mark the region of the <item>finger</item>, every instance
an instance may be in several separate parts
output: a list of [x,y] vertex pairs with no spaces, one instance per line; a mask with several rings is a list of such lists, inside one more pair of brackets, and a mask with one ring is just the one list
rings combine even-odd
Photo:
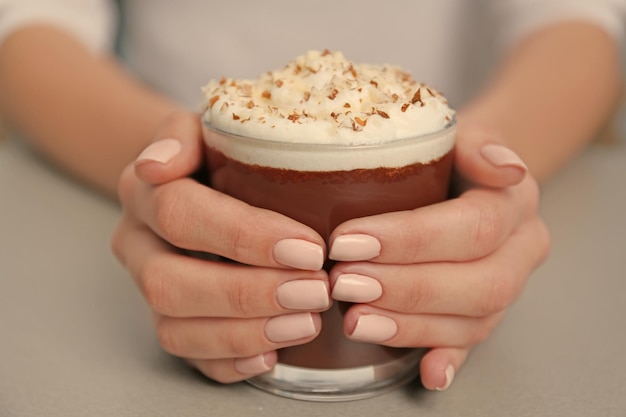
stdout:
[[178,112],[171,115],[159,129],[151,144],[142,151],[133,164],[138,178],[150,184],[160,184],[190,175],[199,169],[202,159],[202,133],[200,115],[189,112]]
[[442,391],[448,389],[452,383],[457,372],[465,362],[470,352],[470,348],[433,348],[426,353],[422,358],[420,364],[420,375],[423,386],[428,389]]
[[351,339],[356,341],[381,344],[394,347],[459,347],[470,346],[480,343],[486,339],[501,319],[503,313],[498,313],[491,316],[479,318],[449,315],[425,315],[403,314],[366,305],[353,305],[346,313],[344,317],[344,332]]
[[411,314],[449,314],[478,317],[490,315],[503,310],[518,298],[533,270],[546,259],[549,251],[549,236],[546,225],[537,217],[525,223],[491,255],[469,262],[460,263],[450,262],[439,262],[408,265],[391,265],[366,262],[338,264],[331,272],[332,296],[337,300],[358,303],[367,303],[380,308]]
[[254,376],[262,374],[271,370],[275,365],[277,361],[277,355],[275,351],[272,351],[246,358],[206,360],[191,359],[186,361],[203,374],[211,379],[224,384],[238,382]]
[[527,167],[519,156],[512,150],[504,145],[504,141],[501,135],[494,130],[488,128],[483,124],[465,121],[460,116],[457,132],[454,166],[458,176],[471,183],[484,186],[500,188],[517,184],[522,181],[527,172]]
[[329,258],[340,261],[369,260],[380,263],[406,264],[439,261],[465,261],[485,256],[492,252],[526,219],[535,214],[539,198],[538,188],[532,177],[527,177],[521,184],[503,189],[485,188],[473,188],[463,194],[458,198],[409,211],[396,212],[350,220],[338,226],[331,235]]
[[189,257],[173,249],[145,227],[134,227],[123,222],[114,239],[114,251],[129,271],[146,300],[153,310],[163,315],[175,317],[269,317],[297,311],[322,311],[330,306],[327,276],[323,271],[311,272],[307,271],[250,267]]
[[317,336],[321,327],[321,319],[318,313],[295,313],[270,318],[254,319],[206,318],[173,318],[155,314],[156,331],[159,342],[164,350],[176,356],[192,359],[206,359],[245,358],[254,356],[281,348],[302,344],[310,341]]
[[189,178],[178,179],[156,187],[140,181],[128,167],[122,175],[120,182],[120,194],[122,203],[126,211],[146,225],[163,239],[179,248],[219,255],[245,264],[274,267],[289,267],[307,270],[320,270],[324,261],[324,241],[314,230],[285,216],[272,211],[256,208],[205,186]]

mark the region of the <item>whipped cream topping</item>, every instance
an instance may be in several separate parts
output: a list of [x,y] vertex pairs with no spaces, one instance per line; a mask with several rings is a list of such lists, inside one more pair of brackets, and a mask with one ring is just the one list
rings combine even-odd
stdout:
[[410,74],[399,67],[388,65],[381,66],[354,63],[347,60],[341,52],[311,51],[291,61],[283,69],[264,73],[255,80],[225,78],[211,81],[202,88],[203,95],[202,110],[204,122],[218,130],[247,137],[284,142],[322,143],[344,145],[367,145],[424,135],[441,130],[454,118],[454,112],[448,105],[444,96],[433,88],[415,81]]

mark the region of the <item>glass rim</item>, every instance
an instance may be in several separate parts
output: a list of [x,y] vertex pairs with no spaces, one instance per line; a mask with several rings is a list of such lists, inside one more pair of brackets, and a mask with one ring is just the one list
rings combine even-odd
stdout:
[[209,130],[219,134],[231,137],[241,142],[245,142],[259,146],[272,147],[279,147],[283,148],[288,147],[295,149],[341,150],[370,149],[393,146],[401,146],[409,143],[426,142],[443,133],[453,130],[457,124],[456,114],[454,114],[447,124],[441,128],[431,132],[385,141],[374,143],[355,144],[341,143],[292,142],[266,139],[258,137],[246,136],[236,133],[229,132],[219,128],[214,127],[211,123],[206,121],[202,117],[202,125]]

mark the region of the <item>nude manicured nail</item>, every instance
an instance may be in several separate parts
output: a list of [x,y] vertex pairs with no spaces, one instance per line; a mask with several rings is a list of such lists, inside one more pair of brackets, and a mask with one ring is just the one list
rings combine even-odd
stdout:
[[367,276],[356,274],[341,274],[337,279],[333,288],[332,296],[335,300],[359,303],[364,303],[371,302],[379,298],[382,294],[382,286],[377,280]]
[[366,314],[359,317],[354,330],[351,336],[353,339],[368,342],[382,342],[391,338],[396,334],[398,329],[395,321],[390,318],[373,314]]
[[445,373],[445,381],[443,385],[435,388],[438,391],[443,391],[449,388],[449,387],[453,381],[455,375],[455,371],[453,366],[451,364],[446,368]]
[[374,258],[380,254],[381,248],[380,242],[372,236],[364,234],[346,234],[338,237],[334,240],[330,249],[329,258],[338,261],[353,261],[368,260]]
[[273,342],[286,342],[312,336],[316,334],[316,329],[312,314],[308,313],[298,313],[274,317],[268,320],[265,326],[265,334],[268,339]]
[[490,144],[482,147],[480,151],[481,155],[489,162],[496,167],[515,167],[520,169],[526,171],[527,167],[520,157],[513,151],[507,147],[495,144]]
[[162,139],[153,143],[143,150],[137,158],[135,162],[149,161],[153,161],[166,164],[175,156],[179,153],[182,147],[181,143],[176,139]]
[[297,269],[310,270],[316,271],[322,268],[324,261],[324,255],[322,247],[312,242],[300,239],[284,239],[279,241],[274,245],[273,254],[275,261],[282,265],[292,267]]
[[235,359],[234,363],[235,369],[239,372],[243,374],[252,375],[256,375],[264,373],[272,369],[272,367],[267,362],[265,354],[259,355],[247,358],[241,358]]
[[278,302],[283,307],[288,309],[309,310],[316,310],[328,307],[330,302],[328,292],[328,286],[324,281],[316,280],[294,280],[283,283],[279,286],[276,294]]

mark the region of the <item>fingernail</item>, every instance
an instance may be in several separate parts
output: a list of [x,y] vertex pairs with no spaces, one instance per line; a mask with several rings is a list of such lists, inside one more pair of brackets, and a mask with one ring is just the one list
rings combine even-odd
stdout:
[[333,288],[332,296],[335,300],[359,303],[365,303],[374,301],[382,295],[382,285],[375,279],[367,276],[356,274],[341,274],[337,279]]
[[453,366],[451,364],[446,368],[445,373],[445,380],[443,385],[435,388],[438,391],[443,391],[447,389],[451,384],[453,381],[455,375],[455,371]]
[[296,340],[303,338],[312,336],[316,334],[316,330],[312,314],[308,313],[298,313],[274,317],[268,320],[265,326],[265,334],[268,339],[273,342],[284,342]]
[[243,374],[252,375],[256,375],[264,373],[272,369],[266,357],[267,353],[247,358],[241,358],[235,359],[234,363],[235,369],[239,372]]
[[375,238],[369,235],[363,234],[346,234],[338,237],[334,240],[330,249],[329,258],[338,261],[351,261],[368,260],[374,258],[380,254],[381,246],[380,242]]
[[300,239],[284,239],[279,241],[274,245],[273,254],[275,261],[282,265],[299,269],[316,271],[322,268],[324,260],[324,256],[322,247],[312,242]]
[[515,167],[527,171],[527,167],[520,157],[513,151],[505,146],[494,144],[489,144],[482,147],[480,151],[481,155],[489,162],[496,167]]
[[393,319],[375,314],[368,314],[366,315],[362,315],[358,318],[357,323],[351,337],[353,339],[368,342],[383,342],[393,337],[397,332],[397,324]]
[[135,162],[148,161],[153,161],[166,164],[175,156],[179,153],[182,147],[181,143],[176,139],[162,139],[153,143],[143,150],[137,158]]
[[328,289],[327,285],[324,281],[316,280],[296,280],[283,283],[278,287],[276,296],[278,301],[281,306],[287,309],[308,310],[313,310],[322,309],[328,307],[330,302],[328,294]]

